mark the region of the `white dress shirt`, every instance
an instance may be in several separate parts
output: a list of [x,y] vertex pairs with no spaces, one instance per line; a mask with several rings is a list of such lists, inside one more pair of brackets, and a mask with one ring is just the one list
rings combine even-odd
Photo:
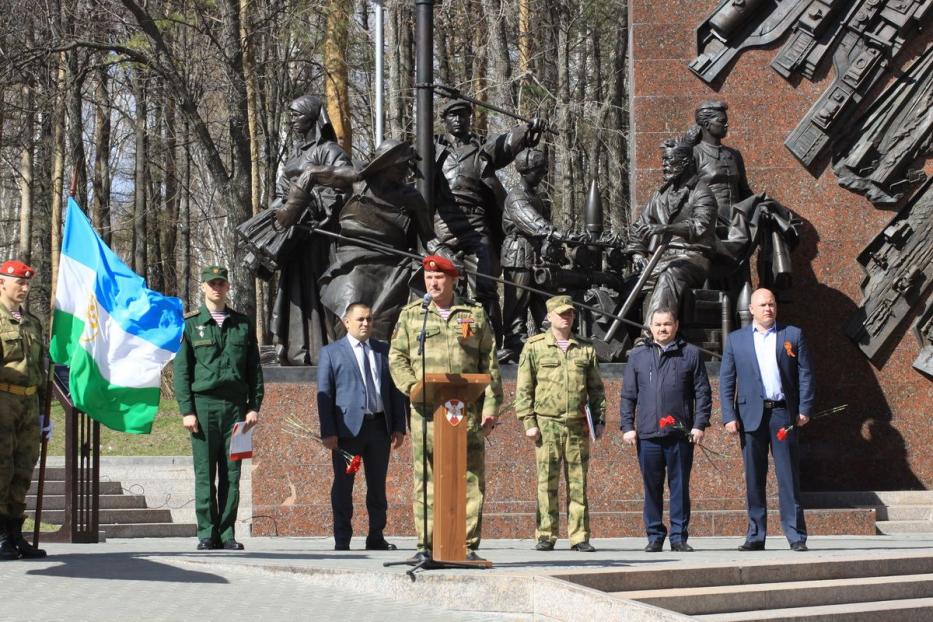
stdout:
[[347,338],[352,348],[365,390],[366,384],[363,358],[364,354],[368,357],[374,383],[376,389],[375,402],[377,406],[376,412],[383,412],[384,409],[379,389],[380,385],[379,370],[373,351],[367,340],[361,341],[348,334]]
[[764,388],[764,399],[776,401],[783,400],[784,396],[777,360],[776,330],[774,323],[768,330],[753,324],[754,348],[760,371],[762,383]]

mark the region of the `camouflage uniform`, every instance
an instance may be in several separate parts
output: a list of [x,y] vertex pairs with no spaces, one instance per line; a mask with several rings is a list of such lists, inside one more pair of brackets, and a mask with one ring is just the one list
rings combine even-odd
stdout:
[[594,425],[604,425],[605,397],[603,384],[599,374],[595,350],[589,342],[571,335],[566,353],[562,352],[553,333],[548,331],[530,338],[526,343],[520,358],[516,382],[515,412],[527,430],[538,427],[542,436],[536,445],[538,482],[537,539],[552,542],[557,540],[559,529],[558,497],[559,477],[563,463],[568,492],[568,530],[571,546],[589,541],[589,515],[586,496],[586,487],[589,452],[585,407],[589,403]]
[[[428,312],[424,353],[426,373],[488,373],[493,378],[483,397],[467,408],[467,498],[466,507],[467,547],[474,550],[480,546],[481,524],[485,485],[484,460],[485,445],[481,426],[482,416],[495,416],[502,401],[501,377],[495,354],[495,338],[483,307],[471,301],[455,298],[447,322],[441,317],[435,304],[431,303]],[[419,550],[430,550],[432,546],[433,521],[432,517],[433,497],[432,465],[433,453],[433,422],[429,420],[427,443],[422,444],[421,419],[433,414],[433,405],[428,405],[429,412],[423,412],[420,399],[411,403],[411,427],[413,478],[413,507]],[[402,393],[408,395],[421,377],[422,357],[418,356],[418,336],[422,328],[423,314],[419,300],[403,308],[391,340],[389,366],[393,381]],[[421,487],[422,471],[422,455],[427,452],[428,534],[423,533],[423,507]]]
[[39,400],[43,397],[46,387],[44,357],[44,341],[40,322],[36,317],[23,310],[21,321],[15,319],[5,305],[0,304],[0,389],[0,531],[8,533],[13,537],[20,533],[26,506],[26,496],[32,480],[33,469],[38,457],[41,442],[39,424]]

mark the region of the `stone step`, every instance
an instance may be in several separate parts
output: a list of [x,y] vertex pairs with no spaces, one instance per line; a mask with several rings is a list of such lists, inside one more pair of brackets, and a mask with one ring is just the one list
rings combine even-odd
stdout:
[[[110,494],[117,495],[123,493],[122,484],[118,481],[102,481],[100,484],[100,495]],[[48,496],[65,494],[65,481],[46,481],[44,487],[44,495]],[[28,494],[33,496],[37,494],[37,483],[34,481],[30,487]]]
[[[125,495],[123,494],[109,495],[102,494],[100,497],[100,506],[101,510],[110,509],[140,509],[147,508],[145,497],[140,495]],[[43,514],[49,510],[64,510],[65,506],[65,495],[44,495],[43,504]],[[26,500],[27,506],[27,510],[35,510],[36,497],[33,495],[29,495]]]
[[636,567],[593,573],[570,572],[552,574],[554,578],[571,582],[581,586],[606,592],[627,592],[689,588],[708,588],[720,586],[738,586],[754,584],[768,584],[795,581],[833,580],[933,574],[933,556],[926,549],[919,552],[892,553],[880,552],[860,558],[828,559],[812,559],[809,555],[797,555],[791,559],[768,562],[757,561],[754,556],[745,561],[716,564],[690,565],[688,559],[674,567],[642,568]]
[[927,520],[891,520],[887,521],[880,521],[876,522],[876,527],[879,533],[885,535],[912,533],[933,533],[933,521]]
[[[808,531],[811,535],[876,535],[875,510],[863,508],[819,509],[806,511]],[[718,536],[745,536],[747,529],[747,512],[743,509],[729,510],[700,510],[691,513],[690,534],[697,537]],[[641,511],[618,512],[606,511],[591,511],[590,516],[592,531],[604,537],[644,537],[644,526]],[[500,513],[483,511],[484,532],[495,534],[534,533],[536,515],[532,512],[516,512]],[[768,512],[769,535],[777,536],[781,535],[779,511],[775,509]],[[263,514],[263,506],[253,506],[254,513]],[[566,533],[564,516],[562,519],[561,533]],[[321,535],[328,535],[322,526]]]
[[[98,521],[100,525],[109,524],[163,523],[172,521],[171,511],[167,509],[100,509]],[[42,521],[51,524],[62,524],[64,520],[64,510],[51,510],[47,511],[43,509]],[[33,517],[33,512],[27,511],[27,516]]]
[[898,600],[890,600],[852,604],[824,605],[817,606],[748,611],[720,614],[695,615],[695,619],[707,622],[744,622],[761,621],[784,622],[838,622],[842,620],[849,622],[888,622],[895,619],[899,622],[929,622],[933,617],[933,598],[913,598]]
[[933,490],[903,490],[899,491],[842,491],[820,492],[806,492],[801,494],[801,501],[804,507],[864,507],[906,505],[926,505],[933,506]]
[[933,506],[923,505],[898,505],[896,506],[881,506],[876,508],[877,518],[878,521],[929,521],[933,520]]
[[805,607],[890,600],[933,597],[933,573],[887,577],[862,577],[858,578],[716,586],[710,587],[614,592],[613,596],[636,601],[689,615],[724,613],[794,607]]
[[107,538],[144,538],[177,537],[195,537],[197,532],[197,526],[191,523],[154,522],[152,523],[118,524],[100,524],[99,528],[101,532],[105,533]]

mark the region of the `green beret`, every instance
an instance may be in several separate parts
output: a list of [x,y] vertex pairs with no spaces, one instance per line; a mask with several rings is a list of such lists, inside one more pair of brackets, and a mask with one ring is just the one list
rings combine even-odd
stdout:
[[209,265],[202,268],[201,275],[201,282],[208,282],[215,279],[221,279],[228,282],[228,271],[226,267],[215,265]]

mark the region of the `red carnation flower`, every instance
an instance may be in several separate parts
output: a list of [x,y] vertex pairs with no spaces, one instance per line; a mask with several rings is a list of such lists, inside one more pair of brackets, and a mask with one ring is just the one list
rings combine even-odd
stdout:
[[668,426],[675,426],[677,422],[675,418],[671,415],[669,415],[659,420],[659,425],[662,429]]
[[784,441],[792,430],[794,426],[787,426],[783,427],[777,431],[776,436],[779,441]]
[[360,455],[355,455],[348,463],[345,472],[347,474],[354,474],[359,471],[362,465],[362,459]]

